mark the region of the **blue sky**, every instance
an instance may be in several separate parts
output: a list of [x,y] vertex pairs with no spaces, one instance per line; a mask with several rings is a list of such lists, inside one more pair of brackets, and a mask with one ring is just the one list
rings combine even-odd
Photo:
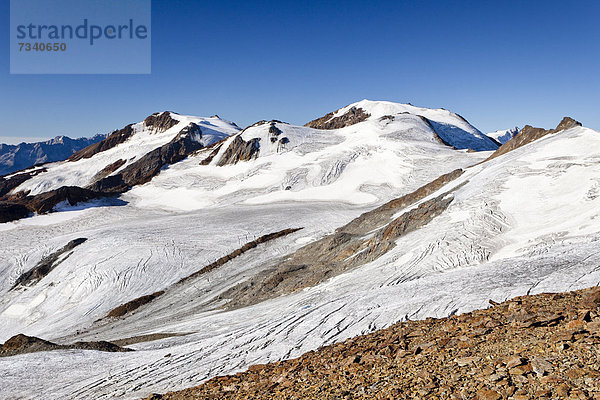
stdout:
[[[170,110],[181,113],[208,116],[215,114],[244,126],[261,119],[277,119],[300,124],[363,98],[404,102],[427,107],[443,107],[459,113],[484,132],[529,124],[551,128],[565,115],[572,116],[591,128],[600,129],[599,95],[600,91],[600,1],[357,1],[332,2],[300,1],[152,1],[152,73],[148,75],[9,75],[9,30],[5,27],[0,49],[5,56],[0,59],[0,137],[46,138],[62,134],[77,137],[106,132],[140,120],[155,111]],[[9,1],[2,1],[0,7],[3,26],[9,26]]]

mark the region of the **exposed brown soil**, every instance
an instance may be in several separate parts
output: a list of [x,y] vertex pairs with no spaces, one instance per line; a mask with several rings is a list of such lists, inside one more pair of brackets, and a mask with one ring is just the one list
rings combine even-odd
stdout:
[[34,285],[47,275],[70,256],[72,250],[86,241],[86,238],[79,238],[69,242],[69,243],[59,250],[42,259],[34,268],[20,275],[11,289],[12,290],[19,286],[25,286],[25,287]]
[[111,310],[106,316],[110,318],[115,318],[123,316],[135,310],[143,305],[148,303],[162,295],[165,291],[159,291],[149,295],[142,296],[119,306]]
[[440,177],[415,191],[364,214],[339,229],[334,233],[301,248],[292,254],[277,261],[269,268],[246,281],[224,292],[221,297],[231,300],[226,307],[235,308],[249,305],[315,285],[348,270],[361,266],[380,257],[394,247],[398,238],[425,225],[446,209],[454,197],[445,193],[403,213],[394,220],[393,215],[434,192],[463,173],[463,170],[456,170]]
[[546,130],[542,128],[538,128],[527,125],[516,135],[510,140],[504,144],[489,157],[488,160],[492,159],[515,149],[521,147],[547,135],[582,125],[581,123],[569,117],[564,117],[558,125],[556,129]]
[[181,400],[200,399],[457,399],[497,400],[558,399],[600,399],[600,287],[573,292],[519,297],[500,304],[490,301],[494,307],[448,318],[401,322],[382,330],[309,352],[297,359],[250,367],[248,371],[231,376],[217,377],[199,386],[181,391],[151,395],[147,399]]
[[352,107],[344,114],[334,118],[334,112],[328,114],[322,117],[309,122],[305,126],[316,129],[330,130],[333,129],[339,129],[365,121],[370,116],[371,115],[362,109],[362,108]]
[[7,357],[22,354],[44,351],[73,349],[92,350],[111,352],[124,352],[133,350],[121,347],[113,343],[104,341],[92,342],[78,342],[68,345],[59,345],[36,337],[32,337],[21,334],[17,334],[5,342],[0,348],[0,357]]

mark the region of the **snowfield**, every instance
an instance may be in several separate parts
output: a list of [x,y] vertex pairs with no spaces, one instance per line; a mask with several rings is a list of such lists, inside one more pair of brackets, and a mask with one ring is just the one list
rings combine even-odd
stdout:
[[[487,307],[489,299],[499,301],[519,295],[576,289],[600,284],[600,132],[580,127],[552,134],[485,163],[480,163],[491,153],[454,150],[440,143],[419,115],[449,124],[447,110],[406,109],[407,105],[363,104],[372,116],[364,122],[329,132],[279,123],[275,124],[289,140],[284,149],[270,144],[268,124],[257,125],[237,134],[245,141],[260,137],[261,151],[256,159],[220,167],[215,165],[235,136],[227,138],[209,165],[199,165],[209,154],[210,148],[166,168],[151,181],[120,196],[118,203],[100,202],[52,214],[0,225],[0,343],[20,332],[60,343],[84,340],[114,340],[155,333],[186,334],[132,345],[135,352],[111,353],[77,350],[61,350],[0,358],[0,390],[9,399],[61,398],[84,399],[135,398],[196,385],[211,377],[241,371],[250,365],[294,357],[320,346],[379,329],[408,318],[441,317]],[[446,192],[454,198],[447,209],[423,227],[398,239],[395,248],[376,260],[332,278],[316,286],[240,309],[223,311],[226,300],[218,295],[264,270],[271,262],[329,233],[376,206],[414,190],[457,167],[466,172],[410,208]],[[39,260],[77,237],[88,239],[46,277],[32,287],[10,289],[19,275],[33,267]],[[174,287],[173,283],[264,234],[302,226],[302,231],[262,244],[215,269]],[[101,319],[113,308],[135,298],[169,288],[164,295],[120,320]]]

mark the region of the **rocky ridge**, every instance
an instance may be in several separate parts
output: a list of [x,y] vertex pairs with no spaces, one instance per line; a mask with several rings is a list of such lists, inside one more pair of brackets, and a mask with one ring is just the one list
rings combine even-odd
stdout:
[[519,133],[515,135],[508,141],[498,148],[488,159],[492,159],[520,147],[530,143],[547,135],[555,133],[582,125],[581,123],[569,117],[564,117],[555,129],[548,130],[541,128],[537,128],[527,124]]
[[0,348],[0,357],[7,357],[16,355],[43,351],[62,350],[76,349],[87,350],[93,350],[111,352],[121,352],[132,351],[131,349],[125,348],[112,343],[104,341],[90,342],[78,342],[68,345],[61,345],[35,337],[18,334],[6,341]]
[[147,399],[183,400],[196,399],[454,399],[500,400],[555,399],[600,399],[600,287],[571,292],[518,297],[500,304],[490,299],[491,308],[445,318],[402,322],[382,330],[309,352],[296,359],[255,366],[235,375],[214,378],[199,386],[178,392],[151,395]]

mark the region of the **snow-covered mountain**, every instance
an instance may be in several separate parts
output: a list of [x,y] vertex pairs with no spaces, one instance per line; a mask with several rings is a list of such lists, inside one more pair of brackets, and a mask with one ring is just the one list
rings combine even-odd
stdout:
[[[13,197],[24,189],[41,196],[65,183],[118,195],[117,199],[83,201],[74,207],[62,202],[55,212],[0,224],[0,342],[20,332],[62,344],[84,341],[109,340],[128,345],[134,352],[114,353],[69,349],[0,358],[0,388],[8,397],[35,398],[40,393],[51,393],[50,398],[132,398],[192,386],[214,376],[243,370],[249,365],[293,357],[326,344],[382,328],[402,319],[445,316],[487,306],[489,298],[500,300],[522,294],[590,286],[600,281],[597,250],[600,228],[594,221],[600,217],[600,133],[566,119],[554,130],[524,129],[525,136],[491,155],[499,146],[454,113],[385,102],[361,101],[299,127],[277,121],[262,121],[243,130],[221,121],[155,114],[149,123],[114,135],[111,143],[88,149],[35,175],[11,192]],[[194,151],[186,151],[148,175],[136,163],[180,138],[190,136],[190,122],[220,132]],[[97,181],[94,175],[119,159],[127,162]],[[147,141],[155,143],[137,153],[126,144],[139,133],[139,148]],[[123,182],[135,183],[130,190],[120,190]]]
[[520,132],[518,127],[514,127],[514,128],[504,130],[500,130],[493,132],[488,133],[485,135],[497,141],[498,143],[503,144],[507,142]]
[[112,196],[122,193],[137,185],[145,183],[158,174],[166,165],[180,161],[191,154],[215,143],[240,130],[234,123],[223,120],[216,116],[208,118],[184,116],[169,112],[152,114],[143,121],[113,132],[104,139],[73,154],[67,160],[35,167],[0,178],[0,222],[13,221],[24,217],[32,213],[44,213],[52,210],[62,203],[73,205],[85,201]]
[[106,135],[99,134],[89,138],[84,138],[72,139],[66,136],[58,136],[50,140],[32,143],[21,143],[17,145],[0,144],[0,175],[4,175],[36,165],[52,162],[65,160],[76,152],[88,146],[98,142],[106,138]]
[[406,114],[418,116],[427,124],[440,142],[458,149],[469,149],[479,151],[496,150],[498,145],[459,115],[444,109],[432,109],[416,107],[410,104],[403,104],[380,101],[364,100],[354,103],[318,119],[309,122],[306,126],[325,129],[337,128],[365,120],[385,119],[391,116]]

